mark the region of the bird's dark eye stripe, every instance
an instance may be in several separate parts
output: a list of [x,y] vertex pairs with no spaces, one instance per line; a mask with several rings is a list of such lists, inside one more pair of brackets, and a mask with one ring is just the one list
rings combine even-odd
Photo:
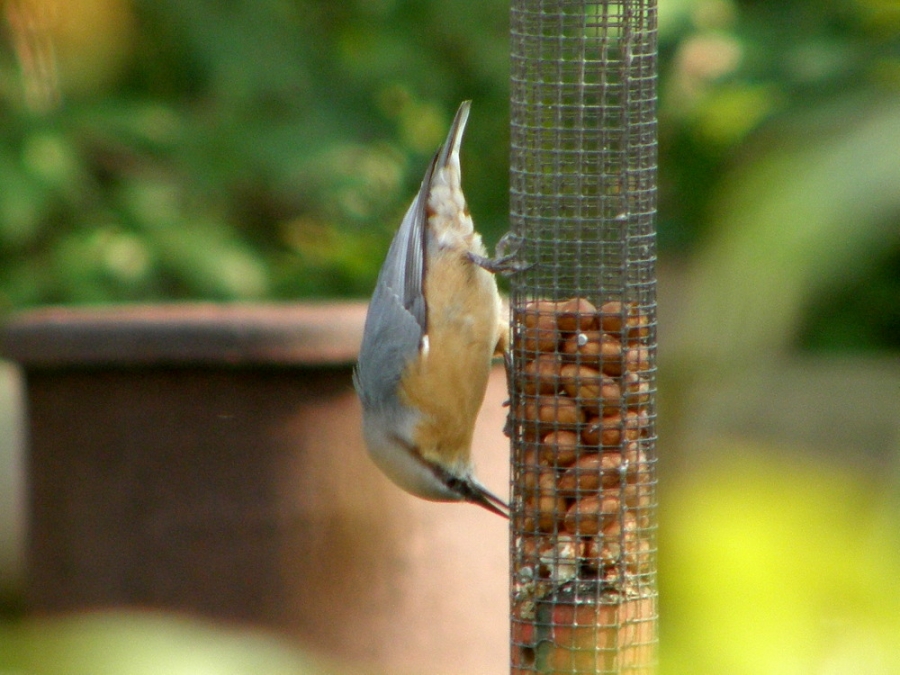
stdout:
[[425,467],[430,470],[441,483],[445,485],[451,490],[467,497],[473,494],[471,486],[464,480],[452,474],[442,467],[426,460],[422,455],[418,447],[410,443],[396,435],[393,435],[394,440],[405,449],[417,460]]

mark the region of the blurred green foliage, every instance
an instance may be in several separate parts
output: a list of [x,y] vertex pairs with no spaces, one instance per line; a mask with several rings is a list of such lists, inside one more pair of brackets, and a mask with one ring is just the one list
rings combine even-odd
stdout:
[[[467,163],[467,188],[485,230],[502,231],[505,209],[507,52],[505,12],[499,3],[253,1],[179,0],[87,0],[56,7],[61,16],[48,30],[55,45],[62,104],[37,112],[17,87],[15,53],[5,55],[0,106],[5,120],[0,145],[0,301],[7,306],[183,298],[254,299],[367,294],[393,231],[460,99],[477,100],[465,153],[478,151],[478,159]],[[68,67],[96,53],[92,40],[118,43],[104,50],[96,72]],[[95,34],[81,43],[68,34],[80,30]],[[104,11],[116,20],[96,20]]]
[[900,269],[895,262],[900,251],[900,161],[895,151],[900,145],[900,4],[891,0],[769,1],[661,0],[660,159],[660,239],[664,251],[683,251],[691,257],[691,280],[688,303],[699,315],[686,340],[697,354],[740,363],[755,348],[772,346],[862,350],[900,347]]
[[[506,228],[508,84],[507,4],[502,2],[369,0],[336,3],[317,0],[88,0],[57,4],[55,17],[30,33],[16,34],[15,10],[31,0],[5,0],[10,39],[0,62],[0,172],[0,306],[170,299],[277,299],[367,295],[390,237],[459,100],[475,100],[465,148],[466,188],[479,226],[493,242]],[[826,142],[900,96],[900,11],[892,0],[660,0],[660,234],[663,251],[686,252],[744,226],[726,222],[738,205],[726,189],[731,178],[776,154],[792,180],[776,189],[809,193],[802,176],[790,175],[802,149]],[[880,255],[862,270],[855,260],[841,287],[826,289],[842,300],[840,308],[807,297],[800,333],[807,346],[899,345],[897,239],[881,234],[875,247]],[[873,291],[854,335],[836,336],[828,327],[830,314],[851,311],[857,286]],[[875,215],[862,209],[847,229],[864,229],[874,217],[896,226],[900,208],[894,200]],[[893,126],[873,152],[884,160],[900,140]],[[797,244],[774,233],[757,244],[775,251]],[[837,185],[857,170],[848,164],[831,177]],[[30,63],[44,51],[56,71]],[[755,203],[777,199],[759,184]],[[787,231],[796,220],[789,211],[778,215]],[[51,94],[40,98],[42,82]]]
[[660,554],[662,611],[661,674],[676,675],[725,673],[732,675],[833,673],[837,675],[893,675],[900,672],[900,580],[900,541],[894,518],[898,504],[887,504],[879,482],[848,463],[834,466],[802,455],[790,446],[774,446],[720,438],[685,480],[662,486],[661,498],[666,507],[660,511]]
[[165,675],[246,675],[334,675],[347,672],[308,657],[282,639],[252,630],[212,625],[208,622],[170,614],[119,610],[32,620],[14,625],[0,625],[0,672],[36,675]]

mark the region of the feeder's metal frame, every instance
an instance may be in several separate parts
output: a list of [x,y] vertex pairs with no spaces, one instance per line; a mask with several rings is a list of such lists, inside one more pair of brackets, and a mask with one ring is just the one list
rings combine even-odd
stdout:
[[507,366],[510,385],[513,489],[511,547],[512,673],[653,673],[657,635],[656,544],[656,233],[655,229],[657,148],[656,121],[657,26],[655,0],[513,0],[511,7],[511,230],[522,238],[521,257],[533,266],[513,278],[511,286],[512,350]]

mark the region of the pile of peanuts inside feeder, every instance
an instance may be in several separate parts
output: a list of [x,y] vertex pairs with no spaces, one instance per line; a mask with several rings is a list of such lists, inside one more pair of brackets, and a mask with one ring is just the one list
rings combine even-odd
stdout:
[[525,453],[517,458],[515,479],[520,488],[521,506],[515,510],[517,588],[520,600],[537,600],[568,582],[599,581],[608,590],[628,597],[635,588],[637,575],[645,574],[650,566],[649,516],[652,476],[645,449],[650,433],[650,320],[633,306],[612,300],[598,309],[583,298],[558,302],[536,300],[514,311],[514,352],[524,357],[516,406],[514,430]]

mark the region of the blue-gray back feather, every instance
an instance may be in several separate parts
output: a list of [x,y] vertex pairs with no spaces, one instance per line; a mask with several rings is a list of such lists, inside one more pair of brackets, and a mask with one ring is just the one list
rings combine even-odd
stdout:
[[354,372],[354,384],[365,407],[396,405],[398,379],[409,362],[418,354],[428,329],[428,313],[424,292],[426,269],[427,203],[435,170],[447,164],[449,158],[454,152],[458,153],[463,130],[469,114],[470,102],[466,101],[459,108],[443,145],[435,155],[423,179],[418,193],[407,211],[399,228],[392,241],[377,280],[375,290],[369,306],[357,367]]
[[419,192],[413,201],[392,241],[378,277],[375,289],[369,305],[357,366],[354,372],[354,384],[366,409],[396,404],[399,378],[411,359],[417,355],[427,330],[427,309],[424,295],[426,204],[434,165],[433,161],[426,174]]

